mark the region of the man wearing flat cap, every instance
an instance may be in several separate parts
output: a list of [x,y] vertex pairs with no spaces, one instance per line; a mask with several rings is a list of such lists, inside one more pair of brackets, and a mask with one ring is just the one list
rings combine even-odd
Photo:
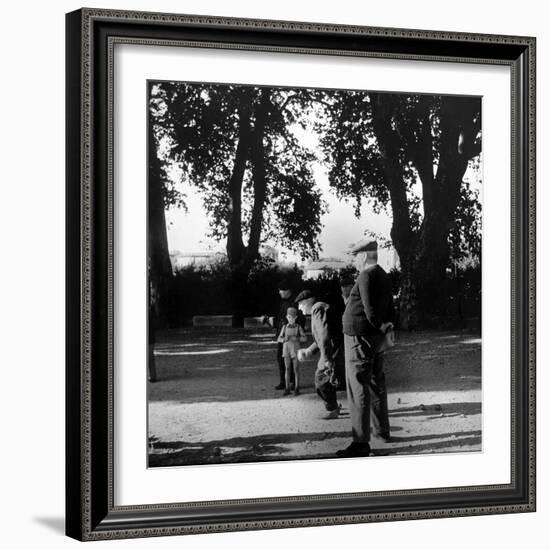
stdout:
[[393,307],[390,276],[377,263],[377,242],[372,240],[360,242],[350,250],[359,274],[348,298],[343,317],[346,380],[349,406],[352,424],[352,443],[347,448],[337,452],[337,456],[342,457],[370,456],[371,450],[370,445],[371,417],[375,435],[379,438],[389,442],[390,436],[385,378],[383,368],[383,353],[378,351],[385,338],[386,331],[392,327]]
[[315,374],[315,384],[316,392],[323,401],[327,412],[325,418],[330,419],[339,417],[340,407],[337,401],[336,389],[338,384],[335,374],[336,358],[339,351],[339,345],[335,323],[335,314],[330,305],[318,299],[315,293],[309,290],[303,290],[296,298],[296,302],[300,311],[305,315],[311,315],[311,330],[314,341],[308,348],[298,350],[298,360],[306,359],[319,352],[320,356]]

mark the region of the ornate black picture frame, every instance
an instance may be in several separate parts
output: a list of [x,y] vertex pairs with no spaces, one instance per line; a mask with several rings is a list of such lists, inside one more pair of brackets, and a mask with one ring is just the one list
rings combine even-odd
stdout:
[[[83,9],[67,14],[67,177],[67,232],[66,467],[66,534],[80,540],[92,540],[321,525],[535,511],[535,38],[489,35],[165,14]],[[117,43],[183,46],[191,44],[210,47],[436,61],[506,65],[511,69],[512,110],[511,119],[512,243],[510,261],[512,266],[511,447],[511,483],[500,485],[322,495],[188,503],[183,492],[180,503],[115,506],[113,495],[113,369],[117,369],[113,361],[113,214],[113,45]]]

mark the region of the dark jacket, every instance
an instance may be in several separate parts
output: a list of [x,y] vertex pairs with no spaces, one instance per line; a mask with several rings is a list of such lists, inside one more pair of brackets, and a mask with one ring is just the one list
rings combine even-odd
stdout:
[[385,322],[393,321],[393,304],[391,280],[385,270],[378,265],[372,265],[360,273],[352,290],[343,315],[343,334],[358,336],[381,335],[380,326]]

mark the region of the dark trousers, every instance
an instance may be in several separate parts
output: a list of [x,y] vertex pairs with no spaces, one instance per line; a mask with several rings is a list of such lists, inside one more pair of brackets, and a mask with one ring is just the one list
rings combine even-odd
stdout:
[[385,376],[383,370],[383,353],[374,353],[375,343],[370,337],[344,335],[345,349],[346,382],[350,414],[351,416],[353,441],[367,444],[370,440],[370,433],[371,411],[373,428],[377,434],[386,435],[390,434]]
[[334,380],[334,365],[329,363],[324,359],[320,359],[315,374],[315,385],[316,391],[319,396],[324,402],[326,408],[329,412],[338,408],[336,388],[333,382]]
[[344,345],[343,338],[334,359],[335,365],[335,377],[337,382],[336,387],[337,390],[345,391],[346,389],[345,363]]
[[[279,371],[280,383],[281,386],[285,386],[286,382],[285,381],[285,373],[286,369],[283,354],[283,343],[279,342],[277,345],[277,355],[276,357]],[[290,379],[290,383],[293,384],[295,383],[295,378],[293,369],[291,369]]]

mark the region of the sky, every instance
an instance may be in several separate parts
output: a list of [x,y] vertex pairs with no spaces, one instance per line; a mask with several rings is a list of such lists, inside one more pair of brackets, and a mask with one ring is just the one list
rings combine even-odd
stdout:
[[[349,245],[362,239],[367,229],[388,238],[391,226],[391,217],[386,214],[377,215],[366,205],[362,207],[360,220],[354,216],[354,204],[344,202],[338,199],[329,188],[328,177],[325,166],[317,163],[314,167],[315,180],[318,186],[322,191],[324,200],[328,203],[328,211],[322,218],[323,228],[320,235],[320,241],[322,248],[321,257],[344,257]],[[170,251],[195,252],[206,250],[224,250],[225,242],[218,243],[206,237],[208,230],[208,219],[199,194],[188,187],[184,190],[187,195],[186,202],[188,209],[187,213],[181,208],[171,208],[167,213],[168,242]],[[288,261],[300,262],[300,258],[272,242],[265,241],[264,243],[275,247],[281,252],[285,252]]]

